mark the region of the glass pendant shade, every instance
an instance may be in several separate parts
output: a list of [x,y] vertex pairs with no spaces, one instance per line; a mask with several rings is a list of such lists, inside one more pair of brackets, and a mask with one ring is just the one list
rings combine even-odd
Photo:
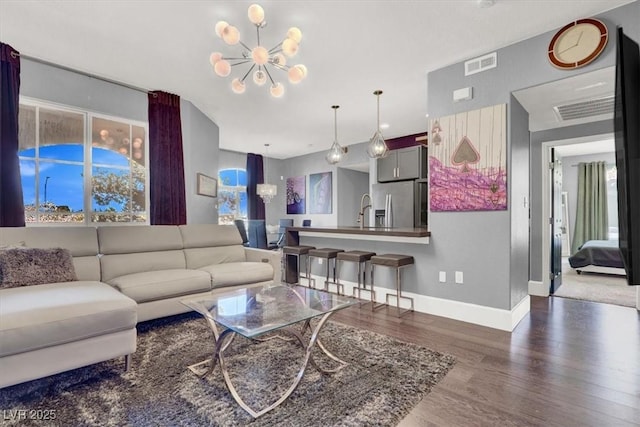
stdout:
[[261,86],[265,84],[267,79],[267,77],[265,73],[261,70],[256,70],[253,76],[253,80],[256,85]]
[[214,70],[216,74],[222,77],[225,77],[229,75],[231,70],[231,67],[228,61],[222,59],[218,61],[217,61],[214,66]]
[[325,159],[329,164],[334,165],[343,160],[346,156],[345,151],[338,142],[337,131],[337,109],[339,108],[338,104],[331,107],[334,111],[334,141],[328,153],[326,154]]
[[367,148],[367,152],[370,157],[375,159],[380,158],[387,157],[389,150],[384,139],[380,130],[377,130],[371,139]]
[[377,126],[376,131],[371,139],[367,148],[367,152],[370,157],[375,159],[380,158],[386,157],[389,151],[388,147],[382,135],[380,128],[380,107],[379,100],[380,96],[383,92],[381,90],[377,90],[373,92],[377,99]]
[[334,141],[329,151],[326,155],[326,160],[329,164],[333,165],[338,163],[343,160],[344,156],[343,149],[337,141]]
[[239,31],[236,27],[229,25],[223,29],[222,34],[222,40],[229,45],[234,45],[238,44],[240,39],[240,35]]
[[234,93],[241,94],[245,92],[246,88],[246,86],[244,82],[237,78],[235,78],[232,82],[232,89]]

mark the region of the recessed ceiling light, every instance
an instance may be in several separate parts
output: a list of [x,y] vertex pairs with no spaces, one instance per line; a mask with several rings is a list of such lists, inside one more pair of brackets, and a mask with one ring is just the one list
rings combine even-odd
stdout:
[[575,91],[581,91],[595,88],[606,85],[606,83],[604,82],[598,82],[596,83],[581,87],[575,89]]
[[429,117],[429,113],[426,113],[425,116],[427,119]]
[[391,126],[387,123],[381,123],[380,126],[381,129],[387,129]]

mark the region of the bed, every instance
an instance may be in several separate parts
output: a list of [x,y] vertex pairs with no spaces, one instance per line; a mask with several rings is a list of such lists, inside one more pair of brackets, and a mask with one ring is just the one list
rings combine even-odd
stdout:
[[618,240],[591,240],[584,243],[575,254],[569,257],[569,263],[572,268],[576,269],[577,273],[588,272],[595,272],[613,274],[626,275],[618,244]]

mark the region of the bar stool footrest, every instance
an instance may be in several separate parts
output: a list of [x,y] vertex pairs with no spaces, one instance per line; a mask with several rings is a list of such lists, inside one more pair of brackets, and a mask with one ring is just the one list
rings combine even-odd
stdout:
[[[385,299],[387,305],[391,307],[389,300],[390,297],[398,299],[397,300],[396,308],[398,317],[399,317],[409,312],[414,312],[414,300],[413,298],[400,295],[393,293],[387,293]],[[406,309],[400,307],[400,300],[404,300],[410,300],[410,308]]]

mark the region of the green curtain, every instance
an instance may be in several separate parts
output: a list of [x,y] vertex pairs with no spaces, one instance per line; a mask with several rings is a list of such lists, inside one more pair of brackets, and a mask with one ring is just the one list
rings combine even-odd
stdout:
[[571,250],[572,254],[576,252],[582,244],[589,240],[608,240],[608,221],[607,200],[606,177],[606,169],[605,162],[578,163],[578,185],[577,206],[575,226]]

